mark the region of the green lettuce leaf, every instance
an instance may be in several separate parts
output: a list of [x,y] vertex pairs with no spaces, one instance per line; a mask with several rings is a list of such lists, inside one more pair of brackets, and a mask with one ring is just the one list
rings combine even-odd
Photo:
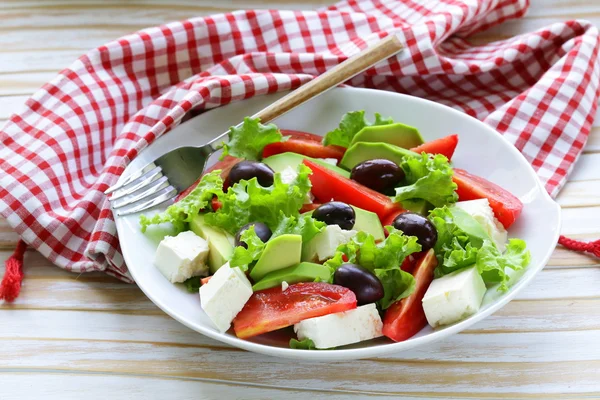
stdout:
[[269,144],[279,142],[283,140],[282,135],[276,125],[272,124],[264,125],[259,122],[259,118],[254,118],[246,117],[240,127],[231,127],[228,134],[229,138],[228,143],[223,143],[223,151],[221,160],[228,155],[249,160],[260,160],[264,147]]
[[434,209],[430,214],[429,218],[438,231],[438,239],[434,248],[438,261],[438,266],[435,271],[435,277],[439,277],[458,270],[475,265],[487,284],[500,283],[499,290],[504,291],[508,289],[509,274],[506,273],[506,268],[510,268],[516,271],[525,268],[530,262],[530,253],[526,248],[525,241],[518,239],[510,239],[505,254],[501,253],[478,222],[466,212],[456,207],[442,207]]
[[206,214],[205,220],[207,224],[221,228],[234,235],[244,225],[251,222],[263,222],[273,231],[277,228],[281,221],[280,214],[297,217],[311,187],[309,176],[311,170],[301,163],[298,167],[298,175],[290,184],[283,183],[279,173],[275,173],[273,186],[263,188],[254,177],[248,181],[243,180],[230,187],[226,193],[221,192],[217,197],[223,206],[215,212]]
[[214,195],[222,195],[223,180],[220,175],[221,170],[215,170],[203,176],[199,183],[185,198],[170,206],[163,212],[150,217],[143,215],[140,216],[141,231],[144,233],[149,225],[171,222],[179,232],[185,230],[185,223],[188,222],[203,209],[207,208],[211,201]]
[[307,338],[302,340],[301,341],[294,338],[291,338],[289,344],[290,348],[294,349],[313,350],[317,350],[312,340]]
[[365,120],[364,111],[353,111],[345,114],[342,118],[339,127],[327,133],[323,140],[323,145],[336,145],[348,148],[355,135],[366,126],[386,125],[394,123],[393,119],[389,118],[382,118],[380,114],[375,113],[375,121],[372,125]]
[[264,250],[265,244],[257,235],[253,226],[251,226],[242,233],[240,239],[247,244],[247,248],[240,246],[235,247],[233,255],[229,262],[231,267],[239,267],[244,272],[248,270],[249,265],[253,263],[259,259]]
[[183,284],[185,285],[186,289],[189,293],[193,293],[198,294],[199,290],[201,286],[201,277],[197,276],[198,277],[192,277],[184,281]]
[[436,155],[432,157],[423,152],[421,157],[405,157],[401,165],[404,172],[407,185],[396,188],[396,195],[393,201],[398,202],[411,199],[422,199],[428,201],[436,207],[441,207],[448,204],[454,203],[459,199],[456,193],[457,185],[452,181],[453,171],[446,157],[442,155]]
[[287,216],[283,213],[280,213],[280,220],[276,227],[273,229],[272,237],[276,237],[285,234],[292,234],[301,235],[303,243],[307,243],[309,241],[320,232],[324,230],[326,224],[313,218],[308,214],[303,214],[296,216]]
[[389,233],[388,237],[380,243],[376,243],[372,235],[361,231],[349,242],[338,247],[335,256],[323,264],[334,270],[344,264],[343,255],[347,257],[350,263],[356,263],[373,272],[380,280],[384,288],[384,297],[379,301],[379,305],[382,309],[386,309],[396,301],[409,296],[414,290],[415,284],[414,277],[400,268],[401,264],[408,255],[420,251],[421,247],[417,242],[417,238],[413,236],[407,236],[392,227],[386,227]]

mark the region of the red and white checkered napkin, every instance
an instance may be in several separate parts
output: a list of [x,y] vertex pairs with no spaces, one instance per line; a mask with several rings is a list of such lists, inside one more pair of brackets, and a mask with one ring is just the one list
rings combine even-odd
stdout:
[[467,37],[504,21],[523,16],[529,0],[460,0],[399,1],[349,0],[320,11],[243,11],[187,20],[141,31],[90,51],[34,94],[0,132],[0,211],[26,242],[60,267],[76,272],[102,270],[123,280],[131,280],[119,248],[114,221],[103,191],[117,180],[127,163],[154,139],[180,122],[187,111],[207,109],[258,95],[295,88],[359,51],[386,34],[398,33],[407,48],[397,56],[353,79],[349,84],[410,94],[452,106],[480,119],[505,135],[531,162],[550,193],[556,195],[587,140],[596,110],[600,69],[598,61],[599,31],[586,21],[570,21],[484,46],[471,46]]

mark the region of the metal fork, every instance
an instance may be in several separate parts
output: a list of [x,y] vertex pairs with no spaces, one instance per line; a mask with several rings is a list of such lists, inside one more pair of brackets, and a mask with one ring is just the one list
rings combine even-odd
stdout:
[[[228,134],[225,132],[204,145],[197,147],[186,146],[177,148],[161,156],[151,163],[106,190],[105,194],[110,195],[111,206],[118,216],[126,215],[142,211],[164,203],[172,199],[195,182],[204,170],[208,159],[217,150],[220,143]],[[253,115],[252,118],[260,118],[261,123],[267,123],[309,100],[346,81],[379,62],[388,58],[401,50],[402,46],[396,35],[390,35],[373,45],[290,93]]]

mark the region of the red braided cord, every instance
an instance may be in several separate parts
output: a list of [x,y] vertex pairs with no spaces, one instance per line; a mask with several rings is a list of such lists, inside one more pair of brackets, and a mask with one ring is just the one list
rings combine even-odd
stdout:
[[19,295],[23,278],[23,262],[24,252],[26,251],[27,245],[22,239],[17,243],[17,247],[11,257],[6,260],[5,265],[5,273],[1,283],[0,284],[0,300],[3,299],[8,302],[13,302]]
[[561,235],[558,242],[559,244],[568,249],[578,252],[585,252],[590,253],[600,258],[600,239],[592,242],[584,242],[571,239]]

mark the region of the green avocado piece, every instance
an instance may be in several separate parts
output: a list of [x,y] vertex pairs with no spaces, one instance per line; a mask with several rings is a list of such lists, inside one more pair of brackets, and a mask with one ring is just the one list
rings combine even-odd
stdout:
[[266,244],[262,254],[250,273],[251,278],[256,282],[260,281],[264,276],[271,272],[289,267],[300,263],[301,259],[302,243],[302,235],[285,234],[269,240]]
[[199,236],[208,241],[209,252],[208,259],[208,263],[211,273],[214,274],[219,268],[230,260],[233,254],[234,248],[234,238],[228,233],[218,228],[208,226],[205,222],[203,214],[199,214],[192,219],[189,224],[191,230]]
[[421,199],[409,199],[401,202],[402,207],[404,209],[421,215],[427,217],[432,207],[430,203],[425,200]]
[[400,123],[393,123],[395,124],[368,126],[359,131],[354,137],[350,145],[360,142],[384,142],[408,149],[419,146],[425,142],[419,132],[416,128]]
[[331,277],[331,269],[323,265],[309,262],[303,262],[296,265],[271,272],[266,275],[253,286],[253,291],[257,291],[279,286],[284,281],[290,284],[301,282],[311,282],[318,278],[319,280],[327,282]]
[[372,212],[365,210],[352,206],[355,212],[356,219],[354,227],[351,229],[358,231],[363,231],[372,235],[373,235],[376,241],[384,240],[385,236],[383,228],[378,215]]
[[399,165],[404,157],[413,157],[418,156],[418,154],[409,150],[393,145],[380,142],[358,142],[349,147],[340,163],[341,166],[349,170],[358,164],[364,161],[374,159],[386,159],[394,162]]
[[304,159],[308,159],[333,171],[349,179],[350,175],[348,171],[326,162],[321,159],[308,157],[297,153],[289,152],[285,152],[268,157],[262,160],[262,162],[268,165],[275,172],[281,172],[288,167],[292,167],[295,171],[300,163],[301,164]]

